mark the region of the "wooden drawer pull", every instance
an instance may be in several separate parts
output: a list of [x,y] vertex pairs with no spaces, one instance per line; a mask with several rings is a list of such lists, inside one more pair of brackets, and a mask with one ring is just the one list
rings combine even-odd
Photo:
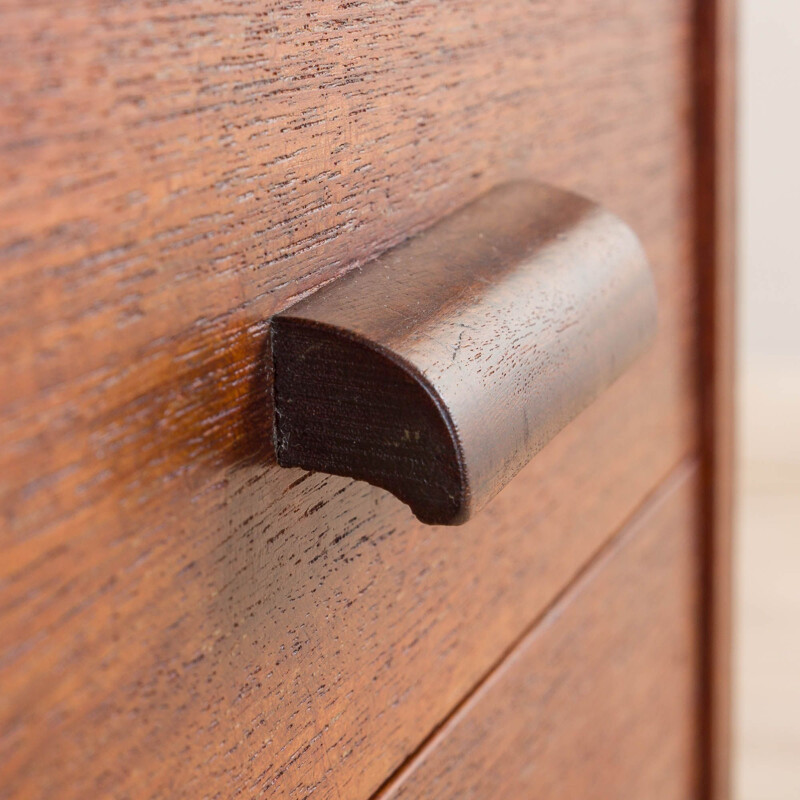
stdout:
[[519,182],[498,187],[421,234],[352,271],[272,318],[271,331],[274,369],[275,443],[278,464],[354,477],[386,489],[408,504],[421,521],[433,524],[461,524],[496,494],[544,444],[609,385],[652,340],[656,325],[656,298],[651,274],[638,239],[621,220],[586,199],[541,183]]

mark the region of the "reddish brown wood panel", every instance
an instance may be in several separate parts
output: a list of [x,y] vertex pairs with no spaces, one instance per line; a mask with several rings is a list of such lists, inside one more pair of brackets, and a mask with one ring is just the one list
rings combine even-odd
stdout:
[[381,800],[480,798],[637,798],[686,800],[697,796],[700,659],[696,620],[700,609],[697,537],[699,530],[697,469],[687,463],[677,470],[640,513],[548,611],[535,628],[430,741],[416,759],[380,795]]
[[[695,446],[691,76],[692,7],[688,0],[432,3],[421,0],[395,5],[197,0],[165,4],[10,0],[0,10],[0,271],[0,509],[4,520],[0,548],[0,783],[9,794],[30,797],[157,796],[368,796],[418,745],[669,470]],[[265,320],[293,299],[500,182],[523,172],[593,197],[628,221],[641,238],[654,268],[660,305],[659,336],[652,353],[550,444],[474,522],[454,533],[420,526],[384,492],[342,479],[278,470],[269,451]]]

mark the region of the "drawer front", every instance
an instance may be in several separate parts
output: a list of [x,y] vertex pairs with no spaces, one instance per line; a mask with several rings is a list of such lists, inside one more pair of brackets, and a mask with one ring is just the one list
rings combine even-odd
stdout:
[[381,795],[381,800],[514,797],[559,798],[643,798],[684,800],[698,795],[698,689],[699,640],[695,626],[699,611],[696,497],[699,488],[696,469],[688,462],[677,469],[639,514],[547,612],[535,628],[430,741],[412,764]]
[[[13,0],[3,8],[0,138],[3,296],[0,300],[0,404],[2,543],[0,784],[22,796],[268,796],[367,797],[415,750],[695,443],[691,81],[692,3],[672,0],[528,2],[367,4],[194,0],[163,5]],[[653,266],[660,303],[659,338],[648,356],[553,441],[477,519],[458,530],[426,528],[387,493],[358,482],[276,467],[270,444],[268,317],[307,292],[501,181],[524,172],[593,197],[625,219],[640,236]]]

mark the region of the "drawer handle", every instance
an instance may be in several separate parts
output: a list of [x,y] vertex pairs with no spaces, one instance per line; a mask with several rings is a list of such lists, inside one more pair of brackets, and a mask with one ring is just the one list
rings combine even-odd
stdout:
[[652,277],[637,236],[618,218],[582,197],[536,182],[517,182],[496,188],[424,232],[332,282],[270,320],[274,371],[275,447],[278,464],[353,477],[384,488],[402,500],[426,524],[460,524],[482,507],[563,427],[625,370],[655,336],[656,300]]

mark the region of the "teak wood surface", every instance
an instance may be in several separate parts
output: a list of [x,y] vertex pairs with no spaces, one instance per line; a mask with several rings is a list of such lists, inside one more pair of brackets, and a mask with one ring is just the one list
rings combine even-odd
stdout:
[[[11,797],[332,797],[367,798],[417,749],[669,473],[699,446],[697,326],[696,4],[687,0],[587,0],[368,4],[195,0],[160,3],[7,0],[0,8],[0,271],[0,512],[0,791]],[[475,520],[452,534],[420,525],[394,498],[359,482],[278,468],[270,448],[268,317],[497,184],[523,174],[593,197],[631,224],[651,259],[660,303],[659,336],[647,356],[543,450]]]
[[695,625],[700,607],[697,537],[701,525],[698,510],[699,483],[696,466],[689,462],[678,467],[658,492],[553,606],[519,645],[436,734],[404,772],[379,795],[380,800],[493,800],[497,798],[647,798],[651,800],[682,800],[698,796],[697,705],[699,644]]

